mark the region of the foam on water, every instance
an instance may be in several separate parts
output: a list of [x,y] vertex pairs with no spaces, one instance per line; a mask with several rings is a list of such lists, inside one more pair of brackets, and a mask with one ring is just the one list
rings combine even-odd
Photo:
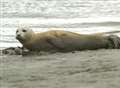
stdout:
[[[97,18],[72,18],[68,19],[56,18],[51,18],[53,19],[49,18],[45,19],[47,18],[0,18],[1,22],[1,26],[4,27],[15,27],[19,25],[20,24],[24,24],[34,26],[39,26],[40,28],[40,25],[52,25],[53,26],[58,25],[62,25],[67,24],[65,25],[70,24],[76,24],[80,23],[78,24],[85,23],[95,23],[110,22],[115,22],[120,24],[120,17],[112,17],[114,18],[108,17],[101,17]],[[78,27],[80,27],[79,25]]]

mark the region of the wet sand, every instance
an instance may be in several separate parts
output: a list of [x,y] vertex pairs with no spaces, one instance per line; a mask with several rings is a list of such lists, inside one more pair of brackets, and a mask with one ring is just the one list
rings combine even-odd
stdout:
[[52,54],[27,56],[15,55],[4,55],[0,56],[0,88],[120,88],[120,50],[116,49],[107,50],[101,49],[102,50],[86,51],[79,51],[81,52],[76,51],[75,53],[56,53]]

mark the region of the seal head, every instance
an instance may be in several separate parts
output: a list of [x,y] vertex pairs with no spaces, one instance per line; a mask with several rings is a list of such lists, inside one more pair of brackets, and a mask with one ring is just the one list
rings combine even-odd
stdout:
[[16,39],[20,41],[21,43],[25,43],[25,42],[30,40],[32,37],[34,33],[29,27],[19,27],[16,31]]

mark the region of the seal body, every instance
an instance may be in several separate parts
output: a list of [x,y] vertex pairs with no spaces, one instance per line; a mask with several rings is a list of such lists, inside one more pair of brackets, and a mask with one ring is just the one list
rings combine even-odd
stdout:
[[108,48],[115,42],[111,42],[109,38],[109,37],[101,35],[93,34],[87,35],[89,34],[80,34],[67,31],[59,30],[54,30],[38,33],[34,33],[31,29],[23,28],[19,28],[21,29],[17,29],[16,36],[16,38],[23,44],[23,48],[24,47],[31,51],[53,51],[51,50],[62,52],[66,52],[78,50],[93,50],[103,48]]

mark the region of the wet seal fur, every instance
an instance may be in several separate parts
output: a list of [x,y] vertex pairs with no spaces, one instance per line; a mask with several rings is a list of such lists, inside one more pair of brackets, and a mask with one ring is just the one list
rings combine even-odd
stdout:
[[88,34],[80,34],[72,32],[60,30],[54,30],[38,33],[33,32],[29,27],[21,27],[17,29],[16,34],[16,39],[20,41],[22,43],[23,47],[27,48],[30,51],[45,51],[49,52],[47,51],[64,52],[76,51],[85,50],[94,50],[103,48],[108,49],[120,49],[120,38],[118,36],[114,35],[110,35],[106,36],[105,33]]

